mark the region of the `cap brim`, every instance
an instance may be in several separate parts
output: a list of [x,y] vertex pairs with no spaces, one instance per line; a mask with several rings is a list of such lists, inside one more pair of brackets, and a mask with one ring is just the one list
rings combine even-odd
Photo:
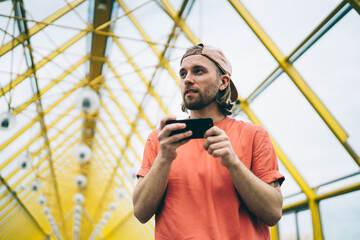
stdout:
[[230,98],[231,102],[235,102],[238,98],[238,93],[236,88],[232,80],[230,79],[231,96]]

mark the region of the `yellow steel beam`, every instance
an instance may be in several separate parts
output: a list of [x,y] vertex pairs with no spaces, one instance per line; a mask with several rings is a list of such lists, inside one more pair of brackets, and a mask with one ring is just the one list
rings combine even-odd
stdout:
[[[116,160],[116,164],[121,167],[125,174],[125,172],[126,172],[121,163],[120,165],[120,161],[121,159],[115,155],[115,154],[112,150],[112,149],[108,144],[108,142],[100,131],[99,132],[97,128],[97,132],[107,148],[108,148],[109,152]],[[103,119],[99,118],[100,123],[102,123],[104,128],[105,128],[107,132],[110,132],[110,138],[112,138],[111,133],[111,131],[107,128],[105,124],[102,120]],[[123,151],[123,149],[120,149],[120,150],[122,153],[122,157],[125,158],[128,163],[130,163],[130,162],[127,156]]]
[[[14,205],[9,209],[4,212],[3,213],[4,216],[7,216],[11,214],[14,216],[17,213],[11,213],[15,209],[17,205]],[[29,195],[33,193],[32,191],[28,191],[25,195],[21,197],[23,200],[24,204],[31,201],[31,199],[26,200],[29,196]],[[29,176],[31,172],[29,172],[25,175],[14,184],[15,186],[24,179]],[[44,174],[50,167],[48,164],[44,169],[41,170],[40,175]],[[5,204],[6,205],[1,206],[1,211],[6,207],[11,204],[11,201]],[[65,151],[60,154],[60,155],[56,157],[55,162],[63,155],[67,152]],[[27,190],[21,189],[20,189],[17,193],[18,196]],[[60,168],[66,161],[61,162],[57,167],[56,165],[56,169]],[[6,222],[2,222],[3,225],[7,223],[9,221],[12,219],[10,218],[6,220]],[[70,146],[74,145],[78,140],[76,140],[71,143]],[[40,165],[40,163],[46,160],[43,158],[39,163],[38,165]],[[69,141],[64,140],[62,143],[63,144],[64,144]],[[33,194],[32,198],[37,195],[35,194]]]
[[[111,186],[113,182],[114,177],[116,173],[116,172],[115,168],[111,176],[111,177],[106,184],[106,186],[101,198],[101,202],[98,204],[94,214],[93,219],[95,219],[96,220],[98,215],[101,210],[104,203],[106,194]],[[106,140],[98,130],[97,132],[98,134],[108,149],[110,154],[115,158],[118,166],[123,170],[124,174],[126,173],[125,169],[124,168],[120,163],[120,159],[116,157],[116,156],[111,149],[112,148],[108,145]],[[122,178],[120,178],[120,180],[125,189],[128,193],[130,195],[131,195],[131,191],[127,188],[127,186],[124,182]],[[133,185],[134,187],[134,183],[132,181],[128,181]]]
[[5,186],[8,192],[12,194],[12,196],[27,215],[29,218],[30,216],[31,221],[34,222],[36,227],[45,235],[47,235],[44,230],[36,220],[29,210],[23,203],[15,193],[14,195],[14,191],[12,189],[1,175],[0,178],[1,185]]
[[132,101],[136,107],[139,111],[141,115],[141,116],[148,124],[152,126],[151,122],[150,121],[147,117],[144,112],[141,108],[139,104],[137,102],[132,95],[131,91],[129,90],[123,82],[120,77],[117,73],[116,71],[109,61],[107,61],[107,64],[110,69],[113,73],[116,78],[123,88],[126,93],[127,93],[129,97]]
[[359,15],[360,13],[360,0],[347,0],[347,2],[349,2],[353,9],[354,8],[358,13]]
[[[125,118],[129,125],[132,125],[132,123],[126,113],[122,106],[120,105],[118,101],[114,96],[111,91],[104,82],[103,88],[109,93],[110,98],[116,105],[121,112],[122,114]],[[136,128],[134,130],[136,134],[140,140],[143,144],[144,146],[145,144],[145,142],[140,134]],[[149,122],[146,123],[150,124],[149,127],[153,130],[156,128]],[[111,114],[110,116],[112,116]]]
[[[54,81],[53,81],[43,89],[40,91],[40,95],[46,94],[45,93],[59,82],[64,79],[67,75],[74,71],[74,70],[85,62],[89,59],[89,55],[87,55],[74,65],[62,74],[59,78]],[[9,144],[16,139],[27,130],[37,121],[38,121],[38,117],[37,117],[31,122],[30,126],[27,126],[18,131],[16,134],[9,139],[2,145],[0,147],[0,151],[6,147]],[[14,111],[15,114],[18,114],[24,110],[30,104],[38,99],[38,95],[34,95],[31,99],[24,104],[16,108]],[[48,108],[45,112],[45,114],[49,112]],[[54,107],[57,105],[53,106]]]
[[161,0],[164,6],[167,11],[166,12],[172,19],[177,26],[182,30],[191,43],[195,45],[200,43],[200,41],[193,33],[185,22],[182,18],[178,16],[178,12],[174,9],[168,0]]
[[[108,144],[106,140],[103,136],[101,132],[96,129],[96,131],[109,151],[109,153],[113,156],[116,161],[116,164],[122,169],[125,174],[126,172],[126,170],[125,170],[123,165],[120,162],[121,159],[117,157]],[[107,182],[110,183],[112,183],[112,180],[114,176],[116,171],[113,171],[112,175],[109,181]],[[125,185],[125,184],[122,179],[123,178],[120,178],[121,182]],[[130,182],[134,187],[134,184],[131,180]],[[128,193],[131,194],[131,193],[128,189]],[[122,156],[127,158],[126,154],[125,156]],[[109,185],[111,184],[107,184]]]
[[[329,198],[352,192],[359,190],[360,190],[360,183],[357,183],[338,189],[332,191],[316,195],[315,198],[315,200],[320,201]],[[291,204],[285,205],[283,208],[283,212],[287,212],[292,211],[296,209],[302,208],[308,206],[309,203],[308,200],[302,200]]]
[[4,87],[0,94],[0,97],[7,93],[12,88],[20,83],[24,80],[29,77],[36,71],[42,67],[53,59],[57,56],[62,53],[68,48],[83,37],[88,33],[88,30],[83,30],[85,31],[82,31],[77,35],[71,39],[66,43],[62,46],[57,49],[49,55],[42,60],[35,64],[34,68],[30,68],[24,73],[13,80],[7,85]]
[[[85,85],[86,83],[85,81],[81,81],[75,85],[74,88],[69,91],[68,91],[62,95],[63,96],[59,99],[45,111],[44,110],[44,115],[46,115],[48,113],[60,103],[64,100],[77,89]],[[0,169],[2,169],[7,165],[20,154],[21,154],[22,151],[19,151],[4,163],[0,166]],[[37,117],[33,119],[30,123],[25,126],[24,129],[26,130],[30,128],[38,121],[39,117],[38,115]],[[92,82],[96,82],[102,79],[99,76],[98,78],[93,80]]]
[[[19,233],[29,233],[29,231],[36,231],[36,229],[27,227],[30,223],[29,221],[25,221],[27,220],[22,213],[20,208],[18,208],[15,213],[11,217],[11,218],[6,219],[6,226],[2,227],[1,226],[2,232],[1,239],[28,239],[26,238],[19,238]],[[37,229],[37,233],[40,233],[40,236],[38,236],[32,232],[32,237],[40,237],[41,239],[48,238],[48,234],[45,233],[38,230]],[[22,230],[23,231],[18,231],[20,225]]]
[[[27,125],[31,125],[31,126],[27,126],[18,131],[17,133],[10,138],[3,144],[0,147],[0,151],[1,151],[7,147],[8,145],[19,137],[34,124],[37,121],[32,121]],[[68,109],[57,119],[52,123],[51,124],[48,128],[52,128],[56,123],[71,111],[74,109],[74,106],[73,106]],[[32,138],[30,143],[26,145],[27,147],[24,146],[22,152],[28,148],[31,144],[33,142],[34,142],[39,139],[42,135],[41,131],[38,135],[33,138]],[[2,168],[2,167],[0,168],[1,170]],[[35,119],[37,119],[36,117]]]
[[[87,61],[90,57],[90,55],[88,54],[75,64],[69,68],[70,69],[64,71],[64,73],[60,75],[57,79],[54,80],[49,84],[47,86],[40,90],[40,96],[44,95],[45,93],[53,87],[60,82],[66,77],[70,74],[81,65]],[[20,106],[17,107],[13,110],[14,114],[18,114],[24,110],[26,108],[32,103],[38,100],[38,95],[35,95],[25,103]]]
[[[15,209],[17,205],[15,205],[3,212],[3,216],[8,216],[13,215],[4,222],[2,222],[3,225],[7,224],[13,218],[14,218],[17,213],[16,210],[18,209]],[[38,195],[32,193],[35,193],[27,189],[28,190],[21,198],[24,205],[28,202],[29,202],[36,196]],[[25,178],[30,175],[31,172],[29,172],[20,179],[13,185],[17,185],[18,182],[23,180]],[[41,175],[47,171],[51,167],[48,165],[41,171],[40,175]],[[27,190],[25,189],[20,189],[20,190],[16,192],[20,199],[20,196],[21,194]],[[9,205],[10,205],[12,201],[7,200],[10,202],[8,202],[3,206],[1,206],[1,211]],[[62,164],[64,163],[60,163],[59,168]],[[65,152],[61,153],[64,154]],[[29,195],[33,194],[32,195],[32,196]],[[32,199],[27,199],[30,198]]]
[[[103,108],[106,112],[116,127],[118,131],[122,136],[125,140],[126,138],[126,136],[119,126],[116,122],[114,118],[106,106],[106,105],[102,104],[104,103],[102,101],[101,104]],[[140,163],[141,159],[138,155],[136,151],[132,146],[130,142],[129,147],[132,151]],[[115,143],[115,140],[112,135],[110,131],[107,128],[105,123],[101,120],[104,126],[107,130],[109,134],[112,138]],[[120,149],[122,154],[125,155],[123,148],[122,148],[116,143],[118,148]],[[134,165],[127,159],[129,165],[132,166]]]
[[166,107],[161,100],[161,99],[157,93],[156,93],[151,84],[152,83],[148,81],[142,73],[141,71],[131,57],[127,52],[123,45],[122,45],[118,39],[113,37],[112,39],[113,39],[116,44],[125,56],[127,60],[128,64],[129,62],[133,68],[147,88],[150,94],[157,102],[166,115],[169,115],[169,112]]
[[323,238],[322,229],[321,218],[319,208],[319,202],[314,199],[309,199],[309,206],[311,213],[312,222],[313,230],[313,235],[314,239],[318,240],[322,240]]
[[[42,135],[42,133],[40,132],[25,145],[24,145],[22,149],[19,150],[20,153],[26,151],[24,150],[28,149],[31,144],[39,139]],[[56,124],[65,116],[70,112],[73,110],[74,106],[72,106],[66,111],[57,119],[49,125],[49,128],[51,128]],[[13,172],[6,177],[7,182],[12,176],[16,174],[19,170],[17,167]],[[64,129],[64,130],[68,128],[69,124]],[[80,117],[78,117],[74,119],[76,119],[76,120]],[[71,123],[73,123],[72,121]],[[35,155],[37,155],[36,153]]]
[[[96,148],[94,152],[94,153],[97,157],[99,162],[101,163],[102,167],[101,169],[104,171],[104,176],[111,176],[111,172],[105,164],[101,159],[101,158],[98,153],[97,150],[102,151],[98,149],[100,148]],[[106,156],[105,158],[107,159]],[[98,143],[97,145],[99,145]],[[105,172],[106,170],[106,174]]]
[[278,232],[278,224],[270,228],[271,236],[271,240],[277,240],[279,239]]
[[231,4],[238,13],[248,25],[258,38],[268,50],[272,55],[279,65],[283,70],[289,77],[308,101],[341,143],[351,156],[360,167],[360,159],[346,142],[348,136],[341,126],[336,120],[330,113],[320,100],[303,79],[293,66],[287,60],[287,59],[277,47],[270,38],[256,21],[242,4],[239,0],[228,0]]
[[[81,127],[79,127],[71,134],[59,144],[60,145],[52,150],[54,153],[59,147],[59,146],[63,146],[66,143],[79,131],[80,131]],[[29,171],[25,174],[13,184],[14,189],[18,184],[19,184],[32,173]],[[40,159],[37,165],[35,168],[39,168],[39,167],[46,159],[46,157],[42,157],[44,158]],[[51,167],[48,165],[39,173],[40,175],[40,176],[48,169]],[[54,161],[56,162],[65,152],[65,151],[60,154],[60,155],[56,157]],[[4,203],[4,204],[0,209],[0,210],[7,206],[8,205]],[[20,193],[23,191],[21,190],[18,192]],[[10,177],[6,178],[9,179]],[[70,146],[72,145],[71,143]]]
[[[302,190],[308,198],[315,198],[315,193],[303,178],[290,161],[272,137],[271,139],[273,144],[277,155],[280,160],[292,176]],[[241,101],[241,105],[240,106],[241,108],[246,114],[253,123],[262,126],[262,124],[245,101]]]
[[[100,162],[105,166],[106,166],[106,170],[109,172],[109,176],[113,175],[112,174],[112,167],[113,163],[111,162],[109,158],[105,152],[103,148],[103,145],[99,143],[99,142],[95,137],[94,142],[97,146],[97,149],[95,150],[99,150],[102,154],[103,157],[102,158],[99,154],[98,157]],[[110,165],[110,170],[105,164],[105,160],[106,162],[106,163]],[[116,157],[115,160],[116,162]],[[110,180],[110,177],[109,178]]]
[[342,188],[328,192],[320,194],[316,196],[316,200],[321,200],[336,196],[360,190],[360,182],[359,182],[348,186],[346,186]]
[[[102,73],[103,61],[97,61],[105,57],[105,53],[107,40],[107,36],[99,35],[94,31],[91,37],[91,58],[89,68],[89,73],[88,77],[90,81],[103,74]],[[113,4],[113,0],[103,1],[96,0],[92,3],[94,4],[93,21],[93,28],[95,29],[100,26],[109,21],[111,17],[112,10]],[[110,31],[110,25],[101,30],[105,32]],[[98,8],[99,4],[106,4],[102,9]],[[94,88],[95,91],[98,92],[98,88]]]
[[[302,177],[296,169],[291,162],[286,156],[279,146],[271,136],[271,140],[274,146],[276,154],[280,160],[287,169],[302,190],[304,192],[308,199],[310,210],[312,215],[314,236],[314,239],[322,239],[322,230],[320,222],[320,215],[318,206],[318,202],[316,200],[316,195],[315,193]],[[247,115],[252,122],[258,125],[262,125],[260,121],[252,111],[244,99],[243,100],[239,95],[239,99],[241,99],[241,104],[240,106]]]
[[161,65],[167,70],[170,75],[175,81],[179,87],[180,83],[179,79],[173,70],[169,65],[168,61],[162,57],[161,53],[156,47],[154,44],[152,44],[150,39],[139,23],[125,4],[122,0],[117,0],[117,1],[119,5],[124,11],[133,24],[137,29],[152,50],[159,59],[160,65]]
[[[32,142],[30,140],[30,143],[24,146],[16,153],[12,156],[5,162],[0,166],[0,169],[2,169],[7,165],[13,160],[17,157],[30,146]],[[62,101],[66,98],[66,96],[70,94],[71,92],[72,91],[65,93],[62,98],[61,98],[55,103],[46,110],[44,114],[48,113],[49,112]],[[39,117],[38,115],[37,117],[32,120],[29,124],[26,125],[24,129],[26,129],[26,130],[32,127],[32,125],[38,121]]]
[[285,212],[289,212],[294,210],[306,207],[307,208],[309,203],[308,199],[304,200],[301,200],[294,203],[293,203],[283,206],[283,213]]
[[29,36],[29,38],[43,29],[47,26],[51,24],[58,19],[66,14],[74,8],[76,7],[85,1],[86,0],[74,0],[73,2],[69,3],[64,7],[63,8],[58,10],[53,14],[39,23],[38,23],[33,27],[29,29],[28,34],[24,34],[24,33],[17,37],[13,39],[9,42],[4,45],[0,48],[0,57],[4,55],[6,53],[13,49],[20,44],[22,44]]

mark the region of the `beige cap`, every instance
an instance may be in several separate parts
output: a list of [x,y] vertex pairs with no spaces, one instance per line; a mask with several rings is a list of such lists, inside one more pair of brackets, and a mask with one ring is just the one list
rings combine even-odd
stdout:
[[182,63],[183,59],[189,56],[194,55],[201,55],[206,57],[216,64],[216,66],[221,70],[223,74],[227,73],[229,75],[230,79],[231,97],[230,95],[231,102],[235,102],[238,98],[238,93],[236,88],[232,80],[231,79],[232,67],[229,61],[225,56],[221,50],[215,47],[207,45],[201,43],[197,45],[198,47],[186,52],[183,56],[180,62],[180,64]]

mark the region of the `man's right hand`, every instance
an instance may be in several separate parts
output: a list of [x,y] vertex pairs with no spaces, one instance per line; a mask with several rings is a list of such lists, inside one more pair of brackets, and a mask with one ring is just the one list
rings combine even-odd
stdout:
[[186,143],[190,140],[189,139],[185,140],[181,140],[188,137],[192,135],[192,131],[187,131],[183,133],[176,134],[171,136],[169,136],[172,131],[183,129],[187,126],[183,123],[174,123],[166,125],[166,121],[171,120],[176,120],[176,117],[172,116],[166,116],[161,120],[159,129],[158,130],[158,139],[160,147],[159,157],[160,157],[167,160],[172,162],[176,157],[177,155],[177,148]]

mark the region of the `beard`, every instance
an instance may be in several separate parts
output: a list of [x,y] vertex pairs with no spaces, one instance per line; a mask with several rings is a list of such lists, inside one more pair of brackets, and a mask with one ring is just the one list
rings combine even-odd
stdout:
[[197,92],[198,95],[196,99],[192,97],[187,99],[184,94],[183,98],[183,102],[185,107],[190,110],[198,110],[202,109],[206,107],[215,101],[219,92],[218,85],[220,79],[217,78],[215,82],[207,86],[206,87],[202,92],[200,91]]

